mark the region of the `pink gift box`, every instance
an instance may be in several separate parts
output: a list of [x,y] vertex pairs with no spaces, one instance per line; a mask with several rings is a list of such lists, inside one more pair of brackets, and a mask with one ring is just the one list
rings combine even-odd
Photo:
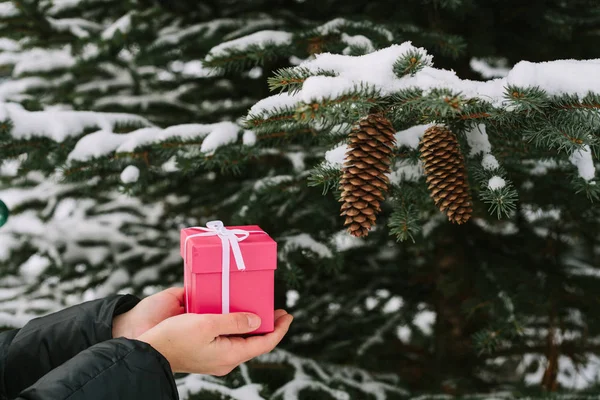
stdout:
[[[227,230],[241,230],[250,232],[246,238],[238,242],[245,266],[245,270],[239,270],[233,252],[233,248],[229,248],[229,312],[250,312],[261,316],[261,326],[252,333],[265,333],[274,331],[274,275],[277,265],[277,243],[258,226],[231,226]],[[186,311],[192,313],[220,314],[224,312],[223,303],[224,290],[222,286],[223,280],[223,244],[221,238],[214,233],[210,236],[198,236],[187,239],[189,236],[204,233],[200,228],[186,228],[181,231],[181,254],[184,259],[184,280]]]

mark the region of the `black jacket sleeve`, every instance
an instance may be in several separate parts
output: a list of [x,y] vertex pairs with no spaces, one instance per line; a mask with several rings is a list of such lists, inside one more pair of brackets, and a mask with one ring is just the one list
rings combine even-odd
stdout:
[[117,295],[80,304],[49,315],[32,320],[19,330],[4,332],[0,334],[0,397],[10,399],[15,397],[26,388],[32,385],[42,377],[89,347],[112,339],[112,323],[114,316],[127,311],[135,306],[140,301],[136,297],[128,295]]
[[117,338],[95,345],[83,351],[59,367],[50,372],[19,394],[16,400],[132,400],[138,399],[151,400],[178,400],[177,388],[169,364],[163,356],[146,343],[123,338]]

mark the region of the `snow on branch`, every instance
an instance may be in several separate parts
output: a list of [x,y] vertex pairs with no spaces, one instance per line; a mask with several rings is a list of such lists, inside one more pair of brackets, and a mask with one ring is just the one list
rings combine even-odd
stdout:
[[192,124],[178,125],[163,129],[152,127],[138,129],[126,134],[116,134],[108,130],[101,130],[87,135],[80,139],[67,158],[73,161],[87,161],[93,158],[107,155],[113,153],[132,152],[138,147],[176,138],[182,140],[204,139],[200,150],[205,153],[211,153],[221,146],[236,141],[240,127],[232,122],[221,122],[212,124]]
[[236,39],[222,43],[212,48],[208,53],[205,60],[209,62],[217,58],[224,57],[238,51],[243,51],[251,47],[265,48],[267,46],[278,46],[291,44],[293,34],[282,31],[264,30]]
[[[562,60],[542,63],[520,62],[513,67],[506,77],[483,82],[460,79],[455,72],[426,66],[413,75],[399,77],[394,74],[393,66],[396,61],[411,52],[415,52],[429,59],[425,49],[414,47],[409,41],[399,45],[395,45],[361,56],[353,56],[325,53],[316,55],[315,59],[307,61],[294,68],[313,71],[315,75],[322,71],[333,71],[337,76],[313,76],[306,79],[296,98],[297,102],[311,103],[325,99],[332,99],[351,91],[357,86],[367,85],[376,89],[383,95],[390,95],[411,88],[418,88],[427,91],[435,89],[447,89],[458,92],[469,98],[477,98],[501,106],[505,98],[505,91],[508,86],[529,87],[537,87],[544,90],[551,95],[569,94],[585,97],[589,92],[600,93],[600,60]],[[268,111],[264,104],[268,104],[273,109],[282,106],[273,95],[272,101],[266,100],[261,107],[261,111]],[[289,105],[289,98],[279,95],[279,99],[286,99],[285,105]]]
[[[309,394],[322,393],[336,399],[343,400],[350,400],[356,396],[372,398],[376,400],[384,400],[394,396],[405,396],[410,393],[398,385],[397,380],[390,376],[372,374],[365,370],[359,368],[320,363],[308,358],[304,358],[283,350],[275,350],[270,353],[260,356],[248,363],[242,365],[239,370],[241,377],[237,386],[233,387],[226,380],[204,375],[189,375],[177,380],[178,391],[182,400],[189,399],[192,394],[205,393],[211,393],[227,397],[233,400],[298,400]],[[253,381],[252,377],[254,369],[260,370],[276,364],[278,370],[290,370],[293,378],[279,387],[268,387],[271,394],[267,395],[262,383]]]
[[152,125],[146,119],[135,115],[119,113],[105,113],[78,111],[56,111],[52,110],[31,112],[26,110],[20,105],[12,103],[0,103],[0,121],[10,121],[12,128],[9,134],[15,139],[30,139],[34,137],[47,137],[57,142],[61,142],[68,138],[81,135],[86,128],[99,128],[103,130],[111,131],[118,125],[129,125],[148,126]]

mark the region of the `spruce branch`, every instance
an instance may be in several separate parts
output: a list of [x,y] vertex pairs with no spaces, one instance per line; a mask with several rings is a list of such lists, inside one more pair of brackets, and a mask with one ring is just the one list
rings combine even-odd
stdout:
[[418,212],[416,208],[413,204],[408,204],[402,203],[395,208],[388,221],[388,226],[390,229],[390,235],[395,235],[397,241],[402,242],[406,241],[409,239],[415,244],[415,237],[421,230],[421,221],[418,217]]
[[394,73],[400,78],[401,78],[407,75],[413,76],[422,69],[426,66],[431,66],[432,64],[430,55],[429,57],[421,51],[415,50],[411,50],[396,61],[393,66]]
[[301,89],[303,84],[306,79],[312,76],[336,76],[336,73],[332,71],[321,70],[313,71],[303,67],[299,67],[291,69],[281,69],[275,72],[275,76],[267,78],[270,91],[280,90],[282,92],[286,91],[292,95]]
[[308,177],[308,187],[315,187],[322,186],[322,195],[326,195],[330,190],[338,192],[335,197],[339,198],[339,183],[342,173],[340,167],[335,167],[328,163],[323,163],[310,171],[310,175]]

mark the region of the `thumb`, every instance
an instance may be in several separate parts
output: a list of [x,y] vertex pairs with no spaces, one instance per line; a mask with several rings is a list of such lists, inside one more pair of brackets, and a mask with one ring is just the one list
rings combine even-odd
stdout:
[[228,314],[216,314],[211,316],[213,320],[212,322],[213,332],[214,336],[236,334],[242,334],[251,332],[259,328],[261,321],[260,317],[254,314],[248,313],[232,313]]

